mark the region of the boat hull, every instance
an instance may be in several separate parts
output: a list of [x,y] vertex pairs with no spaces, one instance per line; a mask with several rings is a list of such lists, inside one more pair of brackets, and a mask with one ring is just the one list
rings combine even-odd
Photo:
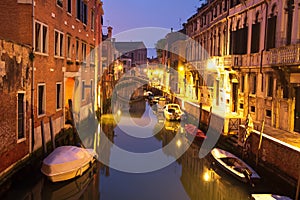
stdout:
[[192,124],[185,124],[185,129],[186,133],[192,137],[194,137],[194,140],[199,141],[203,141],[207,136],[203,133],[205,132],[203,132],[194,125]]
[[286,196],[282,196],[273,194],[252,194],[251,196],[251,200],[292,200],[292,199]]
[[94,162],[95,159],[92,160],[81,167],[68,172],[63,173],[61,174],[49,175],[45,174],[48,178],[50,181],[54,182],[58,182],[67,180],[72,179],[78,176],[81,176],[84,172],[88,170]]
[[253,183],[260,179],[260,176],[248,165],[243,161],[234,155],[224,150],[216,148],[214,148],[211,152],[212,157],[217,161],[218,166],[219,166],[225,171],[240,181],[245,183],[249,182]]
[[93,150],[72,146],[63,146],[56,149],[44,159],[42,165],[41,172],[45,175],[53,182],[57,182],[71,179],[82,175],[86,170],[90,168],[95,161],[97,155]]

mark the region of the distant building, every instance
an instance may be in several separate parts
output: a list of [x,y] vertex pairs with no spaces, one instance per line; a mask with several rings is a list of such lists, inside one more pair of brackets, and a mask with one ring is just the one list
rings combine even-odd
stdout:
[[118,57],[121,58],[125,57],[126,58],[130,58],[132,66],[136,66],[143,65],[147,64],[147,49],[143,42],[139,41],[140,42],[115,42],[114,45],[115,47],[118,52]]

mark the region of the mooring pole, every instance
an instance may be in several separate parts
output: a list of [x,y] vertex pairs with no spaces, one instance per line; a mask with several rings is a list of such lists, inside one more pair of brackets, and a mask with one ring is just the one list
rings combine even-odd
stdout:
[[55,143],[55,137],[53,131],[53,127],[52,118],[50,115],[49,119],[50,127],[50,132],[52,143],[53,150],[56,148]]
[[42,119],[41,124],[41,135],[42,139],[43,153],[46,154],[47,154],[47,148],[45,138],[44,126],[44,122]]

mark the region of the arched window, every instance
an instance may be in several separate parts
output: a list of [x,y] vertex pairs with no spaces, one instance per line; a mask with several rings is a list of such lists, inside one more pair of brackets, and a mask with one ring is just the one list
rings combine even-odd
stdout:
[[277,17],[276,8],[277,10],[276,5],[275,3],[272,7],[271,13],[269,19],[268,17],[267,34],[267,45],[266,49],[268,50],[272,48],[275,48],[276,31]]
[[287,0],[287,4],[285,9],[287,16],[287,21],[286,25],[287,23],[286,36],[286,45],[292,44],[291,43],[292,28],[293,18],[293,14],[294,4],[294,0]]
[[259,16],[259,12],[256,13],[256,17],[254,23],[253,25],[252,23],[252,27],[251,44],[251,53],[257,53],[259,52],[260,36],[260,25]]

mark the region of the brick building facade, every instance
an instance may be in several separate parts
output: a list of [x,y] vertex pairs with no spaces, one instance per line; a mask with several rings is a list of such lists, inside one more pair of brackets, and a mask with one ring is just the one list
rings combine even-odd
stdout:
[[20,45],[6,40],[0,40],[0,96],[1,102],[0,113],[1,111],[0,120],[0,157],[1,161],[0,170],[0,176],[4,170],[13,164],[27,156],[31,150],[30,151],[31,125],[31,86],[32,82],[31,71],[31,66],[32,62],[29,60],[31,49],[29,46]]
[[58,133],[64,127],[65,121],[65,112],[68,107],[68,99],[72,100],[77,99],[78,111],[83,113],[87,112],[84,106],[89,104],[89,108],[93,106],[93,100],[96,99],[96,88],[98,80],[99,62],[100,55],[96,48],[101,41],[102,15],[103,15],[102,2],[98,0],[75,0],[61,1],[63,0],[49,1],[15,0],[16,1],[0,1],[1,14],[1,23],[0,36],[6,39],[30,46],[33,57],[33,81],[32,89],[34,98],[30,103],[33,108],[33,116],[32,141],[25,141],[32,145],[30,149],[35,150],[42,146],[41,135],[42,130],[41,125],[43,123],[46,140],[50,140],[50,119],[52,122],[54,135]]

